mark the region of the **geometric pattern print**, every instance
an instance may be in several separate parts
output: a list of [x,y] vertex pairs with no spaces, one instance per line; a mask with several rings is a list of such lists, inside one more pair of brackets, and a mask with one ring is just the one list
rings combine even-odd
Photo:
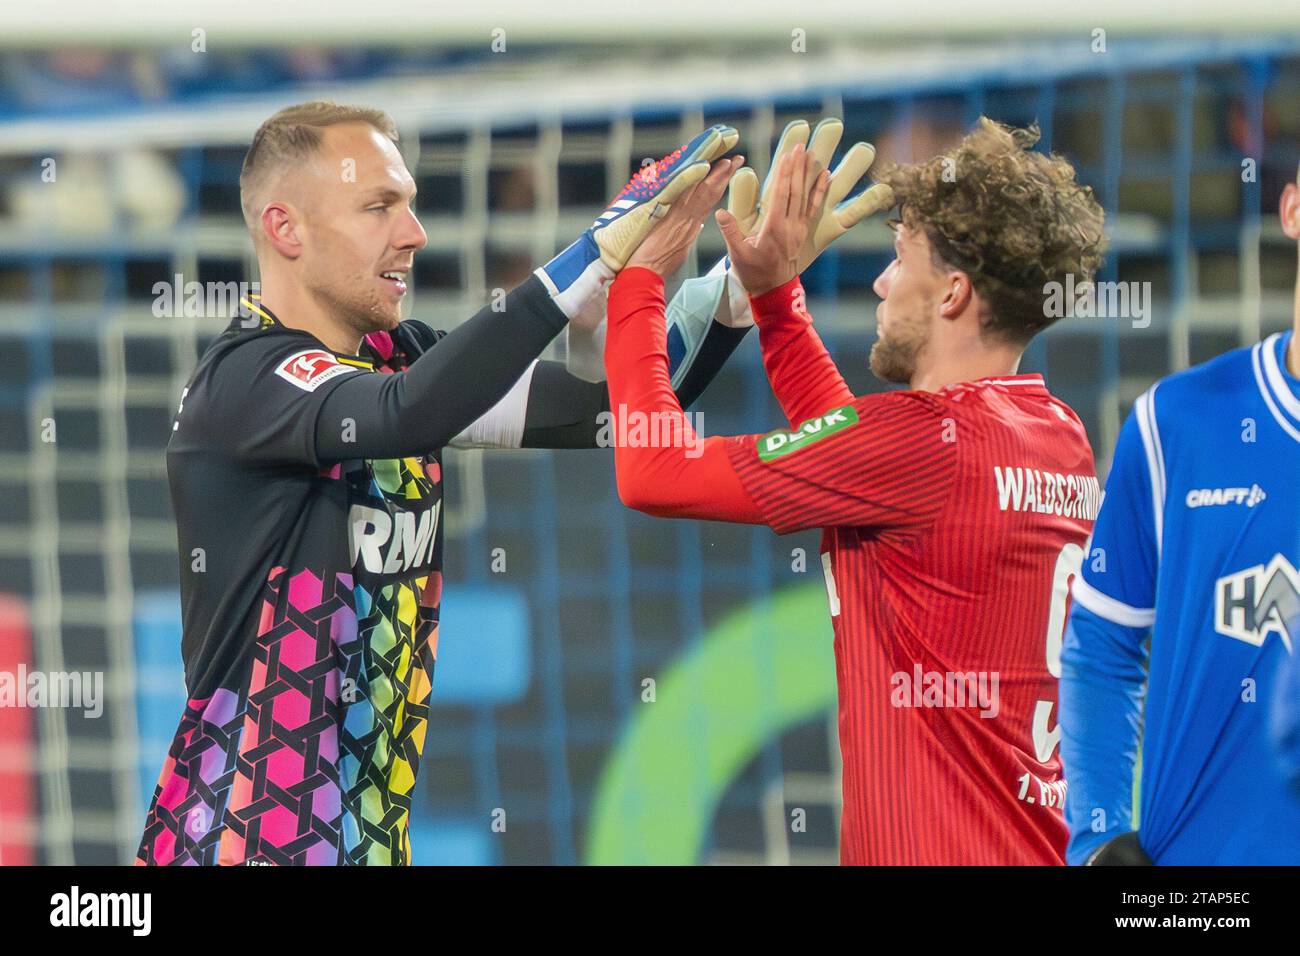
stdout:
[[[344,671],[344,715],[339,772],[345,810],[343,821],[346,864],[405,865],[410,861],[409,816],[427,724],[434,657],[430,638],[437,625],[419,607],[416,588],[403,583],[385,586],[371,597],[370,613],[361,615],[356,642],[338,648],[346,660]],[[415,585],[423,590],[427,579],[419,578]],[[359,606],[365,592],[357,591]]]
[[233,692],[222,688],[206,699],[190,699],[160,774],[136,858],[136,865],[208,865],[215,863],[223,827],[212,823],[221,819],[235,774],[234,757],[244,720],[243,701]]
[[337,647],[354,642],[357,628],[350,575],[338,575],[326,583],[306,569],[290,577],[278,568],[268,578],[249,682],[243,735],[238,748],[236,779],[224,819],[227,829],[222,839],[221,863],[262,862],[281,865],[338,863],[341,855],[342,812],[337,771],[339,753],[340,687]]
[[[343,823],[346,864],[404,865],[410,862],[409,815],[427,728],[432,676],[435,662],[441,574],[434,573],[385,585],[372,592],[358,585],[354,590],[358,625],[356,641],[338,646],[343,660],[344,712],[339,769],[345,812]],[[423,467],[416,458],[372,461],[369,495],[399,504],[433,498],[439,494],[440,467],[435,460]]]
[[[136,859],[137,865],[405,865],[410,863],[409,814],[425,737],[437,643],[442,577],[438,570],[371,589],[357,585],[350,573],[322,577],[305,569],[291,575],[276,567],[265,582],[259,628],[245,690],[220,689],[207,699],[190,699],[160,775]],[[441,495],[439,462],[412,459],[371,461],[369,495],[399,502]]]
[[351,575],[339,575],[327,585],[308,570],[289,578],[282,568],[275,568],[265,584],[259,631],[246,690],[241,695],[222,688],[207,700],[190,701],[156,788],[137,862],[156,864],[209,864],[328,865],[342,863],[342,811],[338,773],[340,706],[337,647],[355,643],[357,633]]

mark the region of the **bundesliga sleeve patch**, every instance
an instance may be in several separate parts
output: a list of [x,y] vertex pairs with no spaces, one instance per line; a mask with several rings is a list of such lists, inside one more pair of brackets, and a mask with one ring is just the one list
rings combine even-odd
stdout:
[[795,431],[778,430],[759,437],[757,444],[758,455],[761,461],[768,463],[799,450],[859,423],[858,415],[854,406],[846,405],[804,422]]
[[356,371],[356,368],[342,364],[329,352],[318,349],[311,349],[294,354],[280,363],[275,370],[276,375],[307,392],[313,392],[324,383],[340,375]]

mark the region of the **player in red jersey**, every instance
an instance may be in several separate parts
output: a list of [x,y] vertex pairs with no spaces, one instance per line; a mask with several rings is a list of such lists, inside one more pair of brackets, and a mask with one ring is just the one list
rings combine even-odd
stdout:
[[[814,330],[795,269],[799,250],[824,213],[828,175],[801,148],[779,161],[761,228],[747,239],[730,213],[717,213],[736,275],[749,292],[767,373],[789,425],[766,435],[696,438],[684,421],[676,425],[690,451],[623,442],[615,456],[620,497],[631,507],[656,515],[767,524],[779,533],[818,527],[835,637],[843,775],[842,862],[870,864],[1061,864],[1066,843],[1056,711],[1060,645],[1070,581],[1078,570],[1100,495],[1085,429],[1073,411],[1048,392],[1040,376],[1016,374],[1025,344],[1055,318],[1044,305],[1047,283],[1091,280],[1103,249],[1102,210],[1065,160],[1031,152],[1035,130],[1012,130],[984,120],[956,148],[928,163],[895,167],[884,176],[900,207],[895,258],[876,281],[878,337],[870,355],[873,372],[908,389],[855,398]],[[663,278],[678,269],[734,167],[721,160],[686,203],[673,207],[610,289],[606,359],[612,407],[619,415],[681,418],[669,384],[665,351]]]

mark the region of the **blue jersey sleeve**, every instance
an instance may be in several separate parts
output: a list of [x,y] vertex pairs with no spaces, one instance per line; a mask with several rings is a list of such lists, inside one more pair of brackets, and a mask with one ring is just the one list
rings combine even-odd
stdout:
[[[1291,653],[1283,658],[1277,676],[1277,686],[1274,694],[1271,726],[1275,746],[1284,778],[1288,781],[1296,795],[1300,799],[1300,656],[1300,649],[1293,648]],[[1300,633],[1300,618],[1292,623],[1292,633]]]
[[1146,681],[1146,641],[1154,620],[1156,570],[1159,564],[1160,516],[1163,509],[1163,466],[1154,414],[1153,390],[1141,398],[1121,431],[1103,499],[1081,570],[1072,590],[1073,605],[1062,648],[1060,696],[1061,753],[1068,786],[1065,813],[1070,832],[1066,862],[1080,864],[1105,841],[1132,828],[1133,785]]
[[1061,754],[1068,786],[1064,813],[1070,834],[1066,857],[1069,864],[1081,864],[1105,841],[1132,828],[1134,772],[1138,749],[1146,681],[1145,629],[1120,626],[1075,603],[1063,641],[1060,697]]
[[1105,496],[1090,539],[1081,572],[1073,588],[1074,601],[1107,620],[1130,627],[1150,627],[1154,620],[1156,575],[1158,566],[1163,505],[1163,452],[1154,418],[1154,388],[1139,399],[1121,431],[1105,487]]

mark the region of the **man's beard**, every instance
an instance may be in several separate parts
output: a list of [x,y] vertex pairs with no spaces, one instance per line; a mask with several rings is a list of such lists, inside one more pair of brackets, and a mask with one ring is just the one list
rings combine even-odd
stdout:
[[909,384],[915,375],[918,356],[927,339],[922,326],[912,327],[900,322],[903,331],[888,337],[880,335],[870,351],[869,362],[872,373],[883,381],[899,384]]
[[392,308],[379,299],[360,294],[349,287],[333,284],[315,289],[315,297],[351,329],[362,337],[373,332],[393,330],[400,320],[400,303]]

